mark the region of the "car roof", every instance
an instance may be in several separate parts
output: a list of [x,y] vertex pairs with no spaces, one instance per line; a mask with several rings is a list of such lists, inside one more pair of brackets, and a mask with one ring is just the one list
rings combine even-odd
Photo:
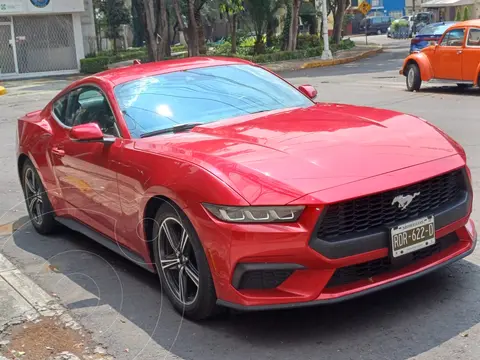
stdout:
[[480,27],[480,19],[473,19],[475,20],[470,20],[458,22],[453,26],[450,28],[456,28],[468,26],[468,27],[471,26]]
[[[124,67],[107,70],[96,74],[90,77],[92,77],[110,82],[113,86],[145,77],[163,74],[172,72],[205,67],[228,65],[248,64],[255,65],[250,62],[242,59],[223,57],[189,57],[191,58],[186,58],[153,62],[149,63],[132,65]],[[87,77],[84,81],[88,81]]]

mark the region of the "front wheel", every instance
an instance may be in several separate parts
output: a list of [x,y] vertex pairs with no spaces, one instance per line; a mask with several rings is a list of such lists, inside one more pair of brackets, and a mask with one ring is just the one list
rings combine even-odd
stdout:
[[177,207],[169,203],[165,203],[158,210],[155,218],[154,233],[154,259],[163,289],[177,312],[193,320],[201,320],[212,316],[217,312],[216,299],[216,293],[209,265],[202,245],[192,225],[185,214]]
[[420,89],[422,80],[421,81],[420,71],[417,65],[415,64],[411,64],[407,66],[406,77],[406,82],[407,90],[410,91],[417,91]]

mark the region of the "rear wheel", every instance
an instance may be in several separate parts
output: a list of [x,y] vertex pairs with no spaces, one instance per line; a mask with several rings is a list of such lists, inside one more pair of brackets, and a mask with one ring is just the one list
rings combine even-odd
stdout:
[[45,235],[54,231],[58,224],[55,220],[55,215],[51,204],[38,174],[35,168],[30,160],[26,160],[22,170],[22,184],[27,208],[31,222],[37,232]]
[[420,89],[422,80],[421,79],[420,75],[420,71],[417,65],[412,63],[413,64],[411,64],[407,66],[406,77],[406,82],[407,90],[410,91],[417,91]]
[[184,213],[174,205],[166,203],[158,209],[155,219],[154,232],[154,257],[157,269],[163,289],[174,307],[179,313],[193,320],[203,320],[217,313],[216,302],[217,298],[212,277],[206,256],[200,241],[192,225]]

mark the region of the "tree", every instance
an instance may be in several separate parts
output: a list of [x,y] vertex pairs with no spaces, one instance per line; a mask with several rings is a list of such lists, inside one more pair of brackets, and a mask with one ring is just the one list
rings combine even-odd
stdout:
[[334,19],[333,36],[332,34],[333,39],[333,43],[339,44],[342,39],[343,20],[345,15],[345,11],[350,4],[350,0],[335,0],[333,8]]
[[140,47],[144,45],[145,37],[145,28],[143,24],[142,17],[141,4],[141,0],[132,0],[132,22],[133,42],[133,46]]
[[289,41],[290,29],[292,13],[292,8],[290,5],[290,1],[292,0],[288,0],[286,4],[287,6],[287,13],[284,22],[283,30],[282,31],[282,50],[287,50]]
[[231,38],[231,53],[234,54],[236,53],[237,39],[236,35],[237,31],[238,16],[244,9],[242,0],[223,0],[220,6],[220,11],[227,16],[228,23],[229,23]]
[[291,21],[290,25],[289,34],[289,40],[287,50],[292,51],[296,50],[299,22],[299,13],[301,2],[301,0],[293,0],[291,5],[292,9]]
[[142,15],[142,22],[145,28],[148,57],[150,61],[157,61],[170,56],[170,50],[168,26],[167,7],[166,0],[140,0],[139,10]]
[[272,0],[245,0],[245,4],[253,24],[255,35],[254,54],[262,54],[265,50],[265,44],[263,40],[263,36],[266,29],[268,12],[270,9],[270,4]]
[[465,6],[464,8],[463,19],[464,21],[469,20],[470,16],[468,6]]
[[121,33],[120,29],[121,25],[128,24],[130,23],[130,13],[125,5],[124,0],[100,0],[98,6],[99,4],[99,11],[103,13],[106,23],[106,34],[108,38],[113,40],[113,47],[114,53],[117,53],[117,41],[120,37]]
[[461,21],[461,12],[459,8],[457,7],[455,19],[455,21]]

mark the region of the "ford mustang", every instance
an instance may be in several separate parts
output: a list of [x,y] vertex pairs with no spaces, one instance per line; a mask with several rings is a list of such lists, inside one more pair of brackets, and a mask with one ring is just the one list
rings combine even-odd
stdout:
[[470,254],[476,246],[476,232],[470,217],[472,206],[471,176],[462,147],[439,129],[419,118],[388,110],[313,101],[318,92],[309,84],[296,88],[272,72],[248,61],[226,58],[192,58],[129,66],[106,71],[71,83],[41,110],[26,114],[18,120],[18,170],[31,223],[40,234],[52,233],[60,223],[89,237],[152,272],[158,273],[164,291],[176,310],[194,320],[206,319],[223,306],[247,311],[334,303],[391,286],[427,273]]

